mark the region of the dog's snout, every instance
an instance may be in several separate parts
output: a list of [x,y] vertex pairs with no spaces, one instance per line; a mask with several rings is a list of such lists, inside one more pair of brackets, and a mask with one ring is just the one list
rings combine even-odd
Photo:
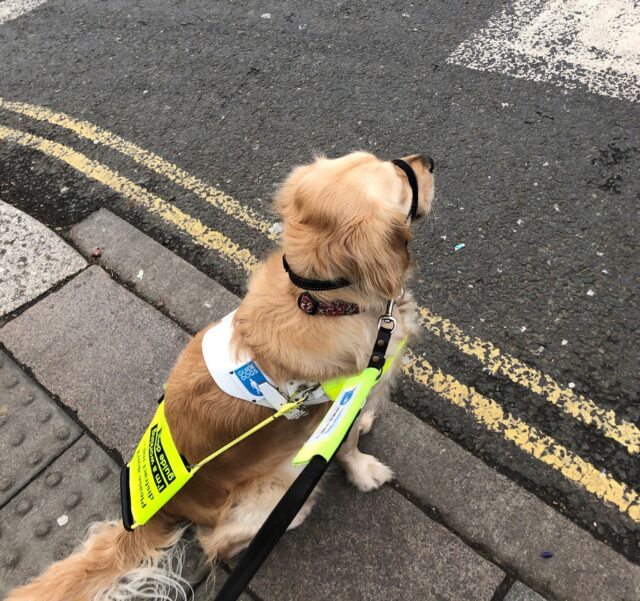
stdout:
[[430,172],[433,173],[435,165],[433,159],[429,156],[425,154],[420,154],[422,155],[419,155],[421,159]]

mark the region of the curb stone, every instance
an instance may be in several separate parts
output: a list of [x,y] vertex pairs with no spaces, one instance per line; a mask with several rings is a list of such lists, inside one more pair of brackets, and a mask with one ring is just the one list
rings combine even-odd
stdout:
[[[395,471],[397,483],[414,498],[436,510],[448,527],[476,548],[482,549],[500,565],[543,595],[558,601],[583,601],[587,598],[602,601],[628,601],[640,599],[640,566],[633,564],[523,488],[491,468],[430,426],[395,404],[390,403],[382,411],[370,435],[363,439],[362,449],[373,453]],[[540,556],[542,550],[553,550],[553,558],[545,559]]]
[[[441,601],[490,601],[505,575],[498,567],[483,558],[459,539],[389,487],[361,494],[339,476],[324,481],[324,493],[303,525],[284,536],[252,581],[251,588],[261,598],[283,601],[332,601],[339,599],[402,601],[409,599],[437,599]],[[285,579],[282,575],[282,569],[291,567]]]
[[86,261],[51,230],[25,213],[0,200],[0,318],[33,300],[55,285],[86,267]]
[[185,325],[192,331],[196,331],[231,312],[238,304],[237,297],[191,265],[125,221],[104,209],[100,209],[71,229],[70,237],[85,255],[89,256],[96,247],[101,249],[100,263],[107,265],[116,272],[121,279],[133,287],[138,294],[153,304],[162,305],[180,323]]

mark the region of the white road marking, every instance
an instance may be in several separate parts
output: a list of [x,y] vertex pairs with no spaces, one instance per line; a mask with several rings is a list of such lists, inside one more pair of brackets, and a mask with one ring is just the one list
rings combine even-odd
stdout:
[[503,73],[519,78],[549,82],[569,88],[584,84],[590,92],[636,102],[640,101],[640,3],[635,0],[531,0],[517,0],[488,22],[486,27],[459,46],[446,61],[474,69]]
[[17,18],[31,11],[48,0],[5,0],[0,3],[0,25]]

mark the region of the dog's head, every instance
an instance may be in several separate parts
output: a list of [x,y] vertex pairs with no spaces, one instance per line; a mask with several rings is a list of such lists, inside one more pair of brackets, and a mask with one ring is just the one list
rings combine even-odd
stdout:
[[411,223],[429,212],[434,194],[433,161],[425,155],[411,155],[401,159],[410,166],[417,180],[418,200],[414,220],[410,219],[413,193],[408,176],[403,169],[390,161],[384,161],[369,153],[356,152],[337,159],[318,158],[311,164],[297,167],[281,186],[276,197],[275,206],[283,221],[283,244],[289,264],[295,272],[311,279],[327,279],[346,278],[366,296],[393,298],[400,293],[406,273],[411,263],[407,245],[411,237]]

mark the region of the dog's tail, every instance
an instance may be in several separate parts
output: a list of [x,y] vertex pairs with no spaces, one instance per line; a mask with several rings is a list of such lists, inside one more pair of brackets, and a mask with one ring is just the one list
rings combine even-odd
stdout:
[[102,522],[95,525],[87,541],[69,557],[52,565],[40,576],[26,585],[12,591],[6,601],[83,601],[112,599],[116,600],[131,599],[141,596],[156,599],[169,598],[168,589],[173,589],[174,596],[187,598],[183,587],[186,583],[179,575],[180,567],[172,566],[176,554],[172,552],[185,530],[158,515],[153,520],[131,532],[126,531],[119,522]]

